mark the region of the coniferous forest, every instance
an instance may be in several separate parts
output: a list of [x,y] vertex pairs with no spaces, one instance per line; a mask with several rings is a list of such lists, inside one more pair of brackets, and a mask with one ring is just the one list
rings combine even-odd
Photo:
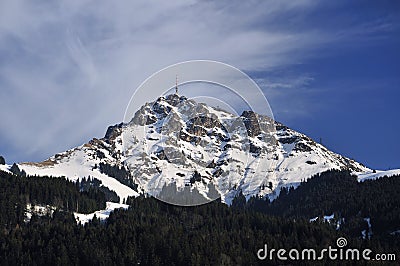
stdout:
[[[314,177],[303,183],[296,189],[282,189],[278,198],[272,202],[258,198],[245,199],[243,195],[238,195],[230,207],[218,201],[195,207],[179,207],[166,204],[150,197],[128,198],[126,202],[131,207],[127,210],[115,210],[105,222],[95,218],[84,226],[76,223],[73,214],[79,207],[79,212],[89,213],[105,207],[106,200],[112,199],[88,179],[81,183],[73,183],[62,178],[40,177],[28,177],[18,174],[0,173],[0,256],[2,265],[162,265],[257,265],[298,264],[302,262],[260,261],[255,254],[266,245],[276,248],[322,248],[330,245],[335,246],[336,238],[345,237],[352,248],[368,248],[377,253],[395,253],[399,259],[400,236],[398,232],[400,228],[399,192],[400,176],[386,177],[371,181],[359,182],[348,172],[330,171]],[[27,203],[34,205],[54,205],[54,212],[43,215],[32,214],[30,220],[26,219]],[[326,261],[322,262],[331,265],[355,265],[354,261]],[[323,216],[333,216],[328,221]],[[313,264],[308,260],[304,265]],[[372,225],[368,226],[367,217]]]

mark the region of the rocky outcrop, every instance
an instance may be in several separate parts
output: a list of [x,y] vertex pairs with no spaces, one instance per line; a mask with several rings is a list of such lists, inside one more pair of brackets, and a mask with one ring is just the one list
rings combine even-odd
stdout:
[[111,126],[108,127],[104,138],[109,141],[113,140],[118,136],[120,135],[121,130],[123,126],[123,123],[122,123]]
[[258,116],[255,112],[251,111],[243,111],[243,114],[242,112],[241,117],[243,117],[243,122],[246,128],[248,136],[250,137],[254,137],[260,134],[261,132],[260,126],[258,120]]

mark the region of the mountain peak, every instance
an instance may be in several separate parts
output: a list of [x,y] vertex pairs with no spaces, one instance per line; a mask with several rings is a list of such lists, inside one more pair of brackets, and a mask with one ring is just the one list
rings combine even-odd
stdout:
[[[173,106],[176,106],[181,103],[187,100],[188,99],[184,96],[180,96],[177,94],[170,94],[165,97],[165,101],[169,104]],[[164,97],[160,97],[156,100],[158,101],[162,99]]]
[[[52,157],[44,164],[23,164],[19,166],[29,174],[41,174],[64,176],[74,179],[90,176],[97,178],[119,194],[121,200],[129,195],[135,195],[139,192],[146,192],[169,202],[179,200],[171,191],[177,191],[181,194],[179,203],[184,205],[196,203],[187,195],[196,195],[197,203],[202,203],[221,197],[223,201],[229,204],[234,196],[240,191],[247,197],[254,195],[276,197],[281,187],[298,184],[302,180],[330,169],[347,169],[357,172],[365,172],[369,169],[354,161],[330,151],[310,138],[283,125],[266,116],[260,115],[252,111],[245,111],[239,116],[175,94],[171,94],[164,97],[159,97],[153,102],[144,104],[135,114],[129,123],[122,123],[109,127],[103,139],[95,139],[86,144]],[[98,165],[109,165],[102,168]]]

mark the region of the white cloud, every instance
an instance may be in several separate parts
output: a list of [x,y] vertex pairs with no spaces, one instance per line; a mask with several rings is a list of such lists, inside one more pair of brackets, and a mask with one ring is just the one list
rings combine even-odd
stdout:
[[125,108],[133,91],[143,80],[156,71],[171,64],[192,59],[208,59],[226,62],[246,71],[273,69],[300,62],[312,54],[312,50],[335,40],[336,35],[316,28],[295,28],[292,22],[285,26],[293,16],[300,20],[304,19],[302,14],[317,7],[314,1],[231,1],[111,1],[73,0],[36,2],[18,0],[0,2],[0,120],[7,125],[0,128],[0,138],[9,142],[8,146],[16,151],[10,157],[17,160],[40,160],[55,153],[85,142],[92,137],[102,137],[108,125],[122,121]]

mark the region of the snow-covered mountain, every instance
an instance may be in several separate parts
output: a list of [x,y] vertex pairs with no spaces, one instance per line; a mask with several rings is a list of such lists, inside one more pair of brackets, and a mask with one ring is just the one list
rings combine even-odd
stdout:
[[[122,123],[109,127],[104,137],[100,139],[95,138],[83,145],[55,155],[40,163],[22,163],[18,166],[30,175],[41,175],[64,176],[73,180],[90,176],[100,180],[103,185],[115,191],[122,199],[128,196],[136,196],[140,193],[148,193],[173,203],[192,204],[206,202],[218,197],[228,204],[240,190],[247,197],[254,195],[276,197],[282,186],[296,185],[303,180],[329,169],[347,169],[365,175],[372,173],[370,169],[355,161],[335,153],[308,137],[266,117],[250,111],[243,112],[239,117],[222,110],[175,94],[171,94],[144,105],[137,111],[129,123]],[[177,191],[181,193],[190,193],[192,199],[176,199],[173,194]]]

